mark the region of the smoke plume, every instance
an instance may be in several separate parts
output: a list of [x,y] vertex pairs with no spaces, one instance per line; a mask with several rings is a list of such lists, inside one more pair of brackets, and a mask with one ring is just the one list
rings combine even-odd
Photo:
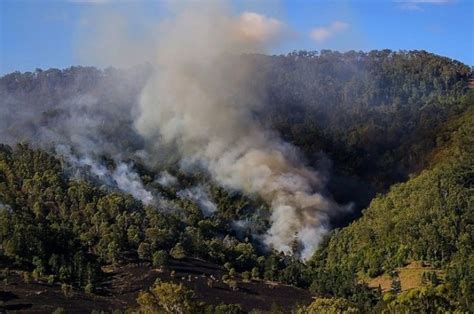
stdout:
[[182,9],[174,18],[168,20],[159,27],[160,38],[153,64],[156,70],[142,92],[135,127],[150,143],[175,143],[187,163],[192,162],[206,167],[217,182],[230,189],[242,190],[249,194],[257,194],[271,206],[271,226],[265,237],[265,243],[276,250],[289,252],[296,235],[301,244],[303,258],[309,257],[327,231],[328,214],[342,209],[323,193],[324,181],[318,172],[306,167],[295,148],[261,126],[254,118],[252,113],[261,106],[263,94],[256,83],[262,79],[249,62],[245,62],[242,54],[260,52],[280,35],[284,28],[282,23],[274,19],[248,12],[240,16],[232,16],[223,6],[209,5]]
[[170,187],[176,185],[178,182],[177,178],[172,175],[167,171],[166,170],[162,172],[161,172],[159,176],[154,181],[164,187]]
[[[264,111],[266,101],[265,73],[258,70],[259,55],[288,34],[285,24],[274,18],[253,12],[235,15],[223,4],[200,2],[182,5],[156,27],[151,27],[149,39],[129,40],[131,36],[121,36],[126,25],[125,20],[116,17],[100,20],[106,27],[99,33],[107,38],[91,40],[83,48],[89,52],[87,56],[99,54],[98,60],[117,60],[124,63],[117,65],[150,64],[125,71],[109,69],[102,72],[92,68],[73,68],[63,71],[56,70],[38,71],[21,76],[15,73],[3,78],[7,84],[0,85],[0,128],[5,142],[12,143],[25,139],[42,147],[54,147],[73,165],[87,169],[103,182],[129,193],[146,204],[163,204],[159,196],[148,190],[130,164],[122,161],[137,158],[149,165],[157,165],[169,147],[178,149],[183,168],[196,165],[206,168],[215,181],[230,190],[237,190],[262,198],[271,208],[271,225],[263,240],[270,248],[290,253],[296,236],[301,245],[303,259],[310,256],[329,227],[329,216],[343,209],[324,193],[326,179],[323,174],[307,166],[295,147],[284,141],[257,121],[256,115]],[[217,210],[200,191],[190,190],[182,195],[197,200],[207,216]],[[163,172],[155,181],[164,186],[173,186],[177,179]],[[114,160],[116,167],[110,170],[99,162],[102,155]],[[69,151],[57,147],[73,147],[74,154]],[[59,85],[66,81],[67,89]],[[28,93],[21,92],[26,85]],[[91,48],[97,42],[98,49]]]
[[207,192],[204,187],[199,185],[194,187],[182,190],[176,194],[180,197],[192,201],[197,204],[197,205],[201,210],[204,216],[206,217],[210,216],[217,211],[217,206],[210,200]]
[[128,193],[145,204],[151,204],[155,203],[155,199],[152,193],[145,188],[138,174],[134,171],[130,165],[120,161],[117,161],[117,166],[112,171],[89,156],[79,158],[71,152],[71,148],[69,146],[60,144],[62,145],[57,145],[55,149],[57,154],[65,159],[69,164],[75,168],[82,168],[87,167],[90,173],[109,186],[117,188]]

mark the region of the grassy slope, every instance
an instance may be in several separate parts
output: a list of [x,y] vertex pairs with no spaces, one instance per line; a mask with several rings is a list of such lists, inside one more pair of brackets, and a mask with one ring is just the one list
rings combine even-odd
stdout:
[[[415,288],[420,287],[425,284],[422,281],[422,277],[423,273],[428,272],[436,272],[438,278],[442,278],[444,274],[442,270],[429,266],[423,265],[423,263],[417,262],[413,262],[404,267],[396,268],[401,285],[401,291],[404,291]],[[392,283],[392,277],[388,274],[383,274],[374,278],[371,278],[360,273],[361,280],[367,283],[369,287],[376,288],[380,287],[382,290],[382,292],[386,292],[390,291]]]

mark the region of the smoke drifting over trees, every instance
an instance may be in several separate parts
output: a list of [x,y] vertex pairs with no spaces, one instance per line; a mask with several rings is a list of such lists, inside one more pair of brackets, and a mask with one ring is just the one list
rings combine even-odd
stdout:
[[[152,74],[140,74],[120,81],[111,76],[92,93],[80,94],[85,84],[95,84],[85,77],[72,84],[76,89],[69,94],[57,94],[58,104],[43,103],[44,107],[23,110],[23,114],[4,124],[4,131],[21,129],[22,134],[11,134],[11,142],[21,139],[37,141],[41,145],[68,144],[79,158],[70,153],[63,155],[70,163],[81,165],[87,164],[95,175],[104,180],[113,180],[116,186],[146,203],[152,203],[153,198],[150,192],[145,190],[139,177],[122,159],[140,155],[148,164],[156,164],[155,153],[163,149],[163,144],[177,149],[184,163],[206,168],[215,181],[227,188],[262,197],[272,208],[271,220],[272,226],[265,238],[265,243],[278,250],[288,252],[296,235],[303,244],[303,256],[308,257],[313,252],[328,227],[328,213],[342,209],[323,193],[326,180],[317,172],[304,166],[297,149],[266,129],[255,119],[254,114],[265,103],[263,79],[252,63],[243,58],[242,54],[266,51],[265,47],[285,35],[285,25],[278,20],[251,12],[246,12],[239,16],[233,16],[225,6],[209,3],[205,5],[180,7],[176,14],[156,27],[150,41],[157,40],[144,47],[143,61],[136,53],[130,56],[136,64],[150,62]],[[99,154],[108,154],[118,165],[111,173],[95,159]],[[127,40],[114,35],[114,40],[105,41],[113,45],[124,45]],[[113,94],[112,103],[101,101],[103,94]],[[1,109],[9,110],[19,99],[12,99]],[[102,36],[115,29],[109,25],[102,30]],[[136,140],[130,144],[113,138],[132,139]],[[145,86],[140,94],[140,88],[146,80]],[[11,109],[3,117],[13,114]],[[139,102],[135,97],[139,93]]]
[[[413,138],[424,135],[419,116],[431,114],[441,121],[449,108],[427,106],[434,100],[457,96],[461,90],[452,86],[461,74],[466,77],[469,69],[423,52],[405,53],[382,52],[340,54],[336,52],[304,53],[268,57],[252,52],[263,53],[267,47],[286,35],[286,26],[278,20],[251,12],[234,17],[223,5],[195,6],[177,10],[168,20],[153,28],[153,35],[143,47],[115,34],[113,41],[95,40],[99,44],[110,44],[109,49],[95,49],[103,56],[121,46],[134,43],[133,55],[124,51],[122,58],[132,58],[124,64],[147,64],[126,71],[110,69],[99,71],[93,68],[72,68],[64,71],[52,70],[24,74],[14,73],[4,77],[1,87],[0,126],[4,141],[11,144],[25,139],[35,145],[57,149],[61,143],[72,149],[62,156],[73,164],[87,165],[103,181],[127,192],[146,203],[154,203],[156,196],[146,188],[129,159],[137,159],[149,165],[157,165],[170,150],[179,154],[182,168],[205,167],[216,182],[230,190],[236,190],[261,197],[271,208],[271,226],[263,240],[269,246],[288,253],[296,235],[301,244],[304,258],[311,254],[329,227],[329,217],[347,213],[347,207],[336,204],[326,192],[327,171],[310,169],[298,149],[308,153],[331,150],[337,166],[354,157],[350,167],[364,172],[368,164],[391,171],[388,176],[402,172],[396,158],[383,160],[377,147],[397,147],[404,133],[414,133]],[[318,126],[329,126],[333,131],[350,130],[346,142],[356,147],[348,148],[346,143],[328,140]],[[401,125],[389,112],[399,110],[401,121],[406,122],[404,112],[410,109],[411,129]],[[398,84],[397,64],[413,70],[402,85]],[[433,70],[417,70],[426,58],[433,59]],[[100,158],[103,154],[114,161],[115,169],[107,169]],[[433,76],[427,75],[448,64],[453,71]],[[162,185],[173,184],[173,179],[163,174],[155,183]],[[115,28],[108,25],[102,32],[104,36]],[[400,107],[403,101],[414,105],[408,108]],[[356,126],[364,123],[369,126],[361,131]],[[390,93],[381,82],[390,82]],[[343,197],[345,204],[354,199]],[[373,133],[386,136],[369,136]]]
[[[135,123],[138,130],[149,142],[175,143],[184,158],[207,168],[217,182],[228,188],[242,190],[250,194],[259,194],[271,207],[271,227],[264,240],[269,246],[281,251],[290,252],[295,235],[299,238],[303,246],[303,256],[308,257],[314,251],[322,236],[326,232],[329,212],[341,210],[339,206],[321,192],[324,188],[324,181],[317,172],[304,166],[296,149],[262,127],[252,116],[252,112],[263,104],[262,93],[254,82],[259,77],[252,65],[229,53],[238,54],[262,50],[267,42],[275,35],[280,24],[274,20],[248,13],[242,17],[231,17],[224,8],[207,7],[185,10],[163,26],[161,33],[167,35],[160,39],[156,59],[156,71],[143,90],[139,107],[139,115]],[[243,23],[256,22],[253,28]]]

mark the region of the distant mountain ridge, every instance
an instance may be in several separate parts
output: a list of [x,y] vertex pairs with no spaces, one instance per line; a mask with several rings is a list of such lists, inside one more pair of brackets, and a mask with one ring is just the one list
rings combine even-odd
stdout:
[[[333,169],[345,175],[361,177],[380,190],[386,189],[391,183],[406,179],[408,173],[424,168],[424,156],[433,146],[432,132],[451,115],[462,112],[473,97],[468,88],[471,69],[462,63],[423,51],[396,52],[389,50],[339,53],[335,51],[323,50],[319,52],[302,51],[279,56],[251,55],[238,56],[249,60],[259,74],[255,84],[263,85],[263,105],[256,114],[263,123],[278,131],[283,138],[301,148],[309,160],[316,162],[322,150],[335,164]],[[46,128],[51,129],[57,120],[69,121],[73,115],[101,117],[107,127],[92,125],[93,132],[103,132],[116,151],[128,151],[131,144],[136,149],[142,145],[132,125],[133,108],[151,70],[145,65],[127,70],[106,69],[102,71],[89,67],[74,67],[64,70],[53,69],[42,71],[9,74],[0,78],[1,118],[0,130],[4,136],[4,141],[13,143],[24,139],[36,142],[67,141],[68,126],[58,125],[57,134],[66,134],[66,138],[51,138],[51,132],[41,132]],[[113,143],[115,138],[128,144]]]

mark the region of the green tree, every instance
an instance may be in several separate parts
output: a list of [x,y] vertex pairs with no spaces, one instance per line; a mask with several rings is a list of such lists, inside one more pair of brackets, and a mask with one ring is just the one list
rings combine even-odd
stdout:
[[152,263],[154,267],[162,267],[167,265],[168,261],[168,254],[165,250],[161,250],[154,253],[152,259]]
[[342,298],[317,298],[315,301],[306,307],[301,308],[297,310],[297,314],[340,314],[357,313],[361,313],[357,307],[354,304],[347,300]]
[[180,260],[178,259],[182,259],[186,257],[186,252],[184,248],[181,243],[177,243],[172,249],[170,252],[170,255],[174,258]]
[[137,299],[137,301],[140,306],[141,310],[147,313],[155,313],[163,310],[168,313],[191,313],[197,306],[194,300],[194,293],[190,290],[189,290],[181,284],[161,282],[154,285],[149,291],[140,293]]

